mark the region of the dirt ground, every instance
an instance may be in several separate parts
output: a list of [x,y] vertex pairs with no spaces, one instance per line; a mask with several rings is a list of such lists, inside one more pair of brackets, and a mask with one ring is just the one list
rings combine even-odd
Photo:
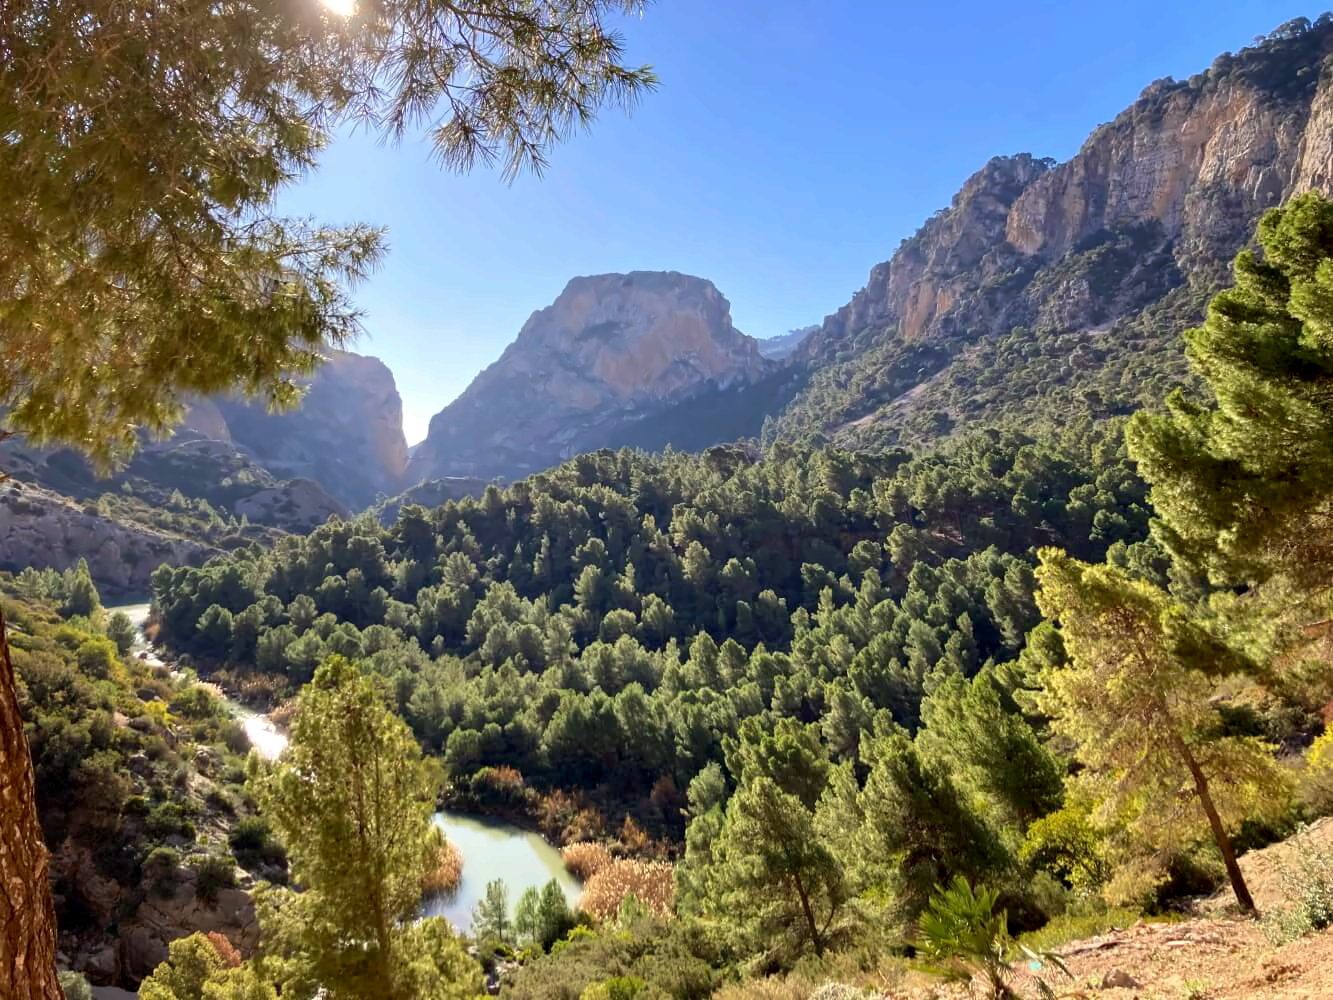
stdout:
[[[1053,971],[1048,978],[1060,998],[1099,1000],[1333,1000],[1333,928],[1275,947],[1267,940],[1259,923],[1236,917],[1234,901],[1228,889],[1198,904],[1198,917],[1177,923],[1140,923],[1126,929],[1056,948],[1074,976],[1071,981]],[[1280,872],[1298,848],[1295,838],[1243,856],[1240,865],[1260,911],[1287,906]],[[912,984],[900,994],[901,1000],[967,997],[965,988],[943,988],[923,983]],[[1333,817],[1312,825],[1305,834],[1307,842],[1325,849],[1333,849]],[[1025,999],[1039,996],[1034,982],[1025,974],[1014,978],[1013,987]],[[973,996],[984,995],[978,984]]]

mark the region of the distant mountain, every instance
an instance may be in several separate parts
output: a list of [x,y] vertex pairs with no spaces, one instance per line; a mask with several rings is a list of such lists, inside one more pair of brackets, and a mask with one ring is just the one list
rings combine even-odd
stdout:
[[728,302],[710,281],[673,272],[637,272],[574,278],[552,305],[533,314],[500,359],[480,374],[460,397],[432,419],[428,436],[413,452],[408,471],[411,481],[456,476],[516,478],[544,469],[574,454],[596,448],[626,445],[696,449],[759,431],[766,407],[758,401],[778,367],[761,356],[758,342],[733,328]]
[[802,328],[793,330],[785,334],[759,340],[758,344],[761,355],[767,359],[777,361],[783,360],[793,354],[800,345],[812,334],[820,329],[819,323]]
[[407,485],[408,448],[403,429],[401,400],[391,372],[378,358],[336,351],[311,378],[303,380],[308,389],[298,409],[280,414],[269,414],[262,404],[229,397],[215,397],[195,402],[184,425],[212,439],[233,442],[280,479],[302,478],[314,481],[352,510],[366,508],[381,494],[394,494]]
[[0,497],[0,569],[28,566],[63,569],[86,557],[97,582],[111,593],[142,593],[156,565],[198,560],[228,547],[272,539],[282,532],[305,532],[333,516],[343,517],[403,488],[407,456],[399,398],[390,372],[376,359],[338,351],[307,382],[308,390],[299,409],[275,416],[261,406],[230,398],[204,399],[192,405],[184,425],[169,441],[145,440],[129,464],[108,477],[99,477],[82,457],[69,449],[38,449],[15,437],[0,443],[0,469],[12,477]]

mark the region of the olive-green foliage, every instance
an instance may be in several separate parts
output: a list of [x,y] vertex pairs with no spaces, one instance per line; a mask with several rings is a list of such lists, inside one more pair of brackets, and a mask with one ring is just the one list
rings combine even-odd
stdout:
[[92,1000],[91,986],[82,974],[70,971],[62,971],[59,975],[59,980],[65,1000]]
[[326,987],[332,997],[404,999],[468,997],[476,988],[479,972],[441,918],[414,922],[424,876],[433,857],[432,816],[439,774],[423,757],[405,724],[388,709],[381,686],[349,660],[334,656],[321,666],[300,697],[287,751],[278,763],[254,769],[253,792],[288,851],[292,872],[304,891],[272,890],[260,912],[266,958],[284,996],[309,997]]
[[706,1000],[721,983],[719,949],[715,937],[704,929],[678,920],[668,922],[642,913],[628,922],[572,935],[554,952],[527,962],[504,985],[501,996],[515,1000],[579,1000],[585,991],[611,980],[638,980],[645,984],[637,995],[642,1000]]
[[970,982],[975,975],[981,976],[993,1000],[1005,1000],[1015,995],[1008,985],[1011,972],[1006,956],[1010,943],[1005,912],[997,910],[998,892],[983,886],[974,887],[961,877],[955,877],[946,888],[938,889],[931,897],[918,922],[920,952],[933,967],[951,981]]
[[746,779],[727,805],[724,824],[711,847],[698,907],[723,939],[739,937],[740,948],[750,952],[773,951],[798,953],[808,946],[821,955],[849,894],[840,863],[818,835],[813,810],[761,773]]
[[858,886],[887,893],[899,923],[908,924],[922,911],[934,887],[961,876],[972,883],[1005,877],[1013,861],[994,828],[977,815],[946,769],[927,760],[915,744],[901,731],[890,731],[874,740],[866,757],[873,763],[855,804],[863,821],[844,847],[844,864]]
[[[808,738],[826,743],[835,761],[852,760],[879,715],[915,728],[931,673],[972,675],[988,660],[1011,661],[1039,616],[1032,600],[1030,549],[1055,538],[1086,558],[1100,558],[1116,543],[1141,546],[1146,535],[1144,488],[1126,463],[1113,430],[1074,429],[1058,440],[983,433],[942,454],[919,457],[773,450],[761,457],[733,447],[697,456],[599,452],[501,490],[431,511],[407,505],[388,529],[364,517],[284,540],[271,551],[244,550],[200,568],[160,569],[153,584],[165,642],[202,660],[248,665],[300,685],[329,652],[354,656],[390,679],[396,706],[428,749],[440,750],[458,788],[484,766],[513,766],[533,787],[601,787],[656,831],[680,837],[679,800],[662,799],[662,787],[685,789],[699,770],[726,757],[724,746],[750,717],[766,730],[784,718],[800,719]],[[614,611],[634,613],[638,626],[609,642],[602,621]]]
[[1212,394],[1205,403],[1174,393],[1165,414],[1140,413],[1130,424],[1129,437],[1133,453],[1153,485],[1152,500],[1160,520],[1158,535],[1171,553],[1225,582],[1260,581],[1280,572],[1306,584],[1328,585],[1333,562],[1326,529],[1333,477],[1333,290],[1333,203],[1313,191],[1267,213],[1258,227],[1260,253],[1244,250],[1234,261],[1235,286],[1213,298],[1204,324],[1186,333],[1186,354]]
[[0,401],[10,423],[38,443],[67,442],[104,463],[133,451],[139,428],[161,433],[180,418],[186,395],[238,388],[284,404],[297,396],[289,375],[313,368],[324,349],[344,343],[358,326],[346,285],[364,276],[382,252],[380,233],[368,227],[327,228],[273,214],[282,187],[314,166],[319,151],[342,122],[362,120],[393,136],[424,125],[443,161],[459,168],[500,156],[509,170],[541,165],[552,144],[607,103],[629,100],[654,83],[650,72],[625,66],[611,18],[639,4],[614,0],[544,4],[487,0],[457,18],[442,18],[427,0],[400,0],[363,6],[350,18],[315,9],[251,3],[218,18],[207,4],[148,3],[141,7],[88,0],[66,8],[25,2],[0,23],[0,112],[8,137],[0,162],[0,346],[10,361],[0,373]]
[[[11,580],[0,578],[0,600],[4,601],[20,704],[33,761],[38,810],[48,846],[54,851],[67,842],[89,850],[100,876],[129,887],[147,886],[175,891],[176,864],[150,860],[171,836],[193,841],[201,817],[236,809],[229,801],[223,810],[220,787],[216,796],[201,801],[182,780],[199,753],[210,761],[208,778],[218,781],[242,762],[224,742],[227,723],[220,713],[195,717],[187,727],[167,707],[203,693],[190,681],[157,678],[141,661],[122,656],[113,642],[99,633],[96,617],[64,617],[55,609],[66,602],[65,582],[83,574],[71,572],[21,573]],[[89,917],[75,884],[57,883],[57,922],[81,930]],[[101,607],[95,591],[91,605]]]
[[276,1000],[277,994],[272,984],[266,981],[252,964],[228,965],[209,938],[199,932],[170,942],[168,956],[140,985],[139,996],[145,1000]]
[[1130,898],[1145,891],[1160,874],[1148,859],[1164,859],[1192,841],[1211,836],[1226,861],[1240,905],[1252,908],[1243,878],[1234,863],[1231,837],[1245,819],[1273,816],[1285,804],[1290,784],[1273,757],[1273,748],[1254,736],[1227,734],[1212,696],[1219,664],[1210,635],[1162,591],[1111,566],[1090,566],[1050,548],[1041,552],[1039,601],[1044,612],[1059,623],[1071,664],[1044,675],[1041,702],[1057,734],[1070,742],[1083,769],[1075,780],[1094,805],[1093,826],[1121,833],[1120,894]]
[[107,636],[115,645],[120,655],[125,655],[130,652],[137,638],[137,631],[127,615],[121,611],[116,611],[109,618],[107,624]]
[[546,951],[575,927],[576,919],[557,880],[552,879],[539,889],[534,886],[528,888],[519,899],[513,923],[514,932],[520,944],[533,945]]
[[508,941],[512,936],[512,923],[510,917],[507,887],[502,879],[496,879],[487,883],[484,896],[477,904],[473,912],[472,930],[473,936],[479,940],[492,936],[502,942]]

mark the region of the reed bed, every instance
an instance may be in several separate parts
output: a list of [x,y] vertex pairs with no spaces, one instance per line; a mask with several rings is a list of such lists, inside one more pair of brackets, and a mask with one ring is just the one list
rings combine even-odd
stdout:
[[597,873],[586,883],[579,907],[601,922],[615,917],[625,899],[632,895],[645,907],[663,917],[670,917],[674,909],[674,887],[673,866],[665,862],[652,862],[625,859],[614,861]]
[[613,863],[613,858],[605,846],[600,843],[584,841],[570,844],[562,849],[561,854],[565,868],[581,882],[585,882]]
[[456,845],[446,839],[441,831],[436,827],[433,836],[433,841],[430,847],[430,862],[422,880],[422,896],[450,896],[456,892],[461,881],[463,862],[463,857]]

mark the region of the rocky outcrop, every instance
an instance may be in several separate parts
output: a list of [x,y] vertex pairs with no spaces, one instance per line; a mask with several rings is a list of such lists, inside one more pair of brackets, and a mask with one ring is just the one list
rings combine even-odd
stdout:
[[81,557],[87,560],[92,577],[109,593],[147,593],[152,572],[163,563],[175,565],[198,564],[217,551],[192,541],[160,533],[145,526],[118,522],[98,514],[94,507],[86,507],[66,497],[32,485],[12,482],[0,485],[0,567],[16,571],[26,567],[65,569],[74,566]]
[[[222,934],[243,955],[251,955],[259,944],[260,929],[252,896],[244,888],[220,887],[206,900],[197,895],[196,869],[189,864],[177,870],[175,880],[163,887],[124,885],[102,873],[89,848],[67,840],[51,860],[59,905],[69,910],[68,893],[76,893],[79,911],[85,916],[87,927],[80,931],[62,930],[61,945],[66,965],[84,974],[94,985],[137,984],[167,958],[169,942],[197,932]],[[252,880],[239,868],[235,873],[240,884]],[[102,929],[110,925],[117,929],[111,938]]]
[[533,314],[501,358],[477,377],[465,392],[432,419],[428,438],[417,447],[409,466],[409,479],[422,480],[445,476],[518,477],[544,468],[580,451],[629,443],[643,425],[691,398],[755,384],[770,374],[774,367],[760,356],[757,343],[732,327],[729,303],[709,281],[672,272],[637,272],[574,278],[552,305]]
[[402,426],[402,405],[391,371],[377,358],[335,351],[311,378],[303,380],[307,390],[298,409],[279,414],[269,413],[261,402],[222,397],[199,401],[192,407],[185,424],[209,437],[234,442],[279,479],[305,478],[316,482],[349,508],[362,509],[373,502],[377,494],[393,495],[404,487],[409,453]]
[[333,516],[344,518],[351,516],[349,509],[327,494],[319,484],[305,479],[294,479],[271,488],[260,490],[237,501],[232,508],[236,515],[245,515],[250,521],[275,526],[291,532],[306,532],[323,523]]
[[[1075,332],[1093,330],[1143,309],[1185,283],[1207,290],[1226,281],[1228,261],[1249,239],[1260,214],[1297,193],[1333,183],[1333,19],[1315,23],[1294,22],[1252,48],[1222,56],[1206,71],[1185,81],[1161,80],[1150,85],[1130,108],[1092,133],[1077,155],[1064,164],[1025,155],[995,158],[968,180],[948,208],[933,217],[886,262],[873,268],[866,286],[804,343],[797,353],[818,388],[818,413],[807,394],[783,419],[785,432],[864,428],[978,342],[1028,326]],[[857,364],[875,351],[876,378],[854,378],[840,366]]]

